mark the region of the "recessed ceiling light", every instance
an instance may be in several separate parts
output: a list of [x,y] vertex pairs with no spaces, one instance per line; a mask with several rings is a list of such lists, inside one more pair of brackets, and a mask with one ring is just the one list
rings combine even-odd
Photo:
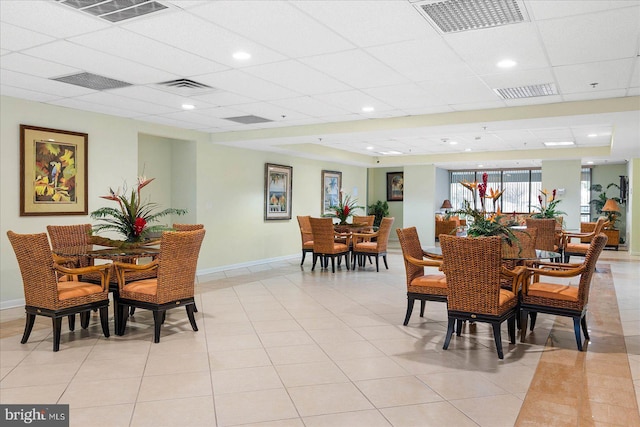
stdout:
[[587,164],[594,164],[594,162],[592,161],[588,161]]
[[375,110],[374,107],[370,106],[366,106],[362,108],[362,111],[367,113],[372,112]]
[[496,64],[496,65],[501,68],[511,68],[517,65],[518,64],[514,61],[510,59],[505,59],[500,61]]
[[237,60],[247,60],[251,58],[251,54],[247,52],[242,51],[238,51],[233,54],[233,58]]
[[599,136],[595,133],[589,133],[591,134],[586,135],[591,138]]
[[379,152],[379,154],[386,155],[397,155],[402,154],[402,152],[396,151],[386,151],[382,152]]
[[182,108],[185,110],[192,110],[196,107],[194,105],[190,104],[182,104]]
[[459,143],[456,141],[450,141],[449,144],[452,145],[456,145]]
[[463,151],[468,152],[472,151],[472,149],[471,148],[467,148]]
[[553,146],[569,146],[574,145],[576,144],[572,141],[559,141],[557,142],[544,142],[544,145],[548,147]]
[[368,150],[372,150],[375,148],[373,146],[369,146],[365,148]]

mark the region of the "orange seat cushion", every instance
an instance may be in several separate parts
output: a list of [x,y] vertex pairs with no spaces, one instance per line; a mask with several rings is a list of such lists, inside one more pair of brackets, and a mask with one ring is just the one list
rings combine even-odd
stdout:
[[342,243],[335,243],[334,246],[334,251],[337,252],[347,252],[349,248],[348,247],[346,244]]
[[589,250],[590,244],[584,243],[567,243],[566,247],[564,248],[566,252],[577,253],[585,253]]
[[530,285],[528,289],[527,295],[530,296],[540,297],[552,299],[576,302],[578,301],[578,287],[558,284],[537,282]]
[[354,250],[361,251],[371,251],[375,252],[377,249],[377,242],[365,241],[356,244]]
[[499,306],[503,306],[512,300],[516,298],[515,294],[511,291],[504,289],[501,288],[500,291],[499,302]]
[[313,240],[309,241],[304,242],[303,247],[305,249],[313,249],[313,247],[314,243]]
[[431,275],[426,275],[418,277],[412,280],[411,286],[424,287],[433,287],[447,289],[446,276],[442,274],[429,274]]
[[131,282],[123,286],[123,291],[134,293],[138,293],[150,295],[156,295],[157,291],[157,278],[152,278]]
[[81,282],[73,280],[66,280],[68,281],[59,282],[57,286],[58,292],[58,299],[62,301],[72,298],[85,296],[102,292],[103,290],[101,286],[94,284],[85,282]]

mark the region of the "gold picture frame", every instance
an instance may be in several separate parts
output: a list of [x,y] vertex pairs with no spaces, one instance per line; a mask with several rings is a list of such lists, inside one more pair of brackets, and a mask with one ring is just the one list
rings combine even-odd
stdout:
[[387,172],[387,201],[403,201],[403,172]]
[[264,208],[264,220],[290,220],[292,217],[292,167],[267,163],[265,165],[265,178],[264,189],[265,193]]
[[87,164],[88,134],[77,132],[24,125],[20,125],[20,216],[73,215],[88,215],[88,171]]
[[321,215],[335,213],[334,209],[328,209],[332,206],[338,205],[340,198],[340,193],[342,186],[342,172],[336,171],[322,170],[321,174],[322,198]]

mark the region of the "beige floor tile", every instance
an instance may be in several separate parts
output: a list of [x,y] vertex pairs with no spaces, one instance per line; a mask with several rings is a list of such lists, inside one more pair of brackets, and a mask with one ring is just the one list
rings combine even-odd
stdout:
[[258,334],[265,333],[276,332],[295,331],[302,330],[302,328],[296,320],[292,319],[286,319],[284,320],[271,320],[257,321],[253,322],[254,329]]
[[265,348],[298,345],[304,345],[313,344],[314,342],[306,331],[302,330],[298,331],[290,331],[280,332],[262,333],[258,335]]
[[352,383],[338,383],[288,388],[288,391],[300,415],[304,417],[309,416],[335,413],[369,409],[373,408],[371,404],[359,390]]
[[283,382],[286,387],[294,387],[308,385],[335,383],[349,381],[342,371],[338,368],[334,362],[329,361],[325,362],[320,362],[280,365],[276,367],[278,373]]
[[478,397],[492,396],[510,394],[504,389],[497,386],[477,372],[464,372],[456,371],[452,372],[419,375],[418,378],[447,400],[463,399],[467,398]]
[[147,362],[147,357],[144,353],[136,356],[132,355],[128,355],[125,359],[95,359],[87,360],[79,369],[73,380],[75,382],[92,382],[96,380],[126,378],[139,378],[143,376]]
[[141,379],[142,378],[127,378],[86,382],[71,382],[58,403],[63,403],[68,404],[73,408],[80,408],[115,405],[136,402]]
[[304,423],[306,427],[334,427],[338,426],[359,427],[388,427],[392,425],[384,418],[384,416],[376,410],[366,410],[362,411],[350,412],[309,417],[304,417]]
[[267,352],[261,348],[256,348],[254,349],[248,349],[225,351],[218,351],[209,353],[209,364],[212,371],[254,367],[261,366],[271,366],[271,361]]
[[263,366],[261,367],[256,367],[228,370],[215,371],[211,373],[211,377],[214,391],[216,395],[232,393],[248,392],[268,389],[283,388],[283,384],[273,366]]
[[440,396],[422,382],[413,376],[408,376],[404,377],[400,377],[379,379],[356,382],[356,385],[367,398],[373,403],[376,408],[381,408],[434,402],[444,400]]
[[394,427],[440,427],[444,426],[467,427],[477,427],[477,424],[456,408],[450,402],[436,402],[430,403],[381,409],[381,413],[387,418]]
[[503,366],[498,370],[486,372],[480,372],[480,374],[498,386],[512,393],[526,393],[533,377],[535,373],[534,367],[513,365],[514,366]]
[[185,374],[179,374],[148,376],[143,377],[141,382],[140,389],[137,400],[138,402],[160,400],[176,399],[212,395],[211,381],[210,376],[203,373],[189,373]]
[[11,388],[4,388],[0,390],[0,402],[3,404],[32,404],[36,402],[39,403],[57,403],[67,386],[66,382],[61,384],[27,386]]
[[[494,396],[456,400],[450,400],[453,405],[479,425],[483,427],[510,427],[514,425],[523,402],[516,397],[511,395],[503,395],[501,396]],[[487,408],[499,408],[499,410],[487,410]]]
[[176,426],[180,425],[192,427],[202,427],[215,426],[216,422],[215,413],[212,396],[198,397],[137,403],[132,417],[130,427],[137,427]]
[[207,339],[207,347],[209,352],[238,350],[245,349],[263,348],[262,344],[258,336],[254,333],[250,334],[218,336],[212,339]]
[[349,359],[335,361],[338,365],[352,381],[356,381],[392,377],[405,376],[409,373],[390,358],[386,357],[375,357],[373,358]]
[[240,393],[235,393],[219,395],[215,395],[215,406],[218,422],[218,426],[222,427],[261,422],[283,420],[291,418],[298,418],[298,414],[287,392],[283,388]]
[[65,383],[69,383],[80,367],[80,362],[74,362],[72,363],[64,363],[33,365],[24,365],[20,364],[4,377],[0,383],[0,389],[26,386],[47,385]]
[[134,407],[134,403],[126,404],[80,408],[70,407],[70,427],[84,427],[88,426],[97,427],[126,427],[130,425],[131,417]]
[[341,328],[337,329],[331,329],[311,330],[307,331],[314,341],[320,344],[326,344],[330,343],[335,345],[341,343],[357,341],[361,341],[365,339],[350,328]]
[[369,342],[362,340],[360,341],[334,343],[324,343],[320,344],[324,351],[334,360],[355,359],[370,357],[380,357],[385,355]]
[[209,361],[208,354],[203,352],[180,354],[163,354],[155,352],[149,355],[144,372],[144,376],[181,373],[204,372],[209,373]]
[[309,344],[307,345],[288,346],[278,347],[273,347],[266,349],[271,360],[274,365],[278,365],[295,364],[307,362],[322,362],[330,360],[325,352],[317,344]]
[[297,418],[292,418],[288,419],[280,420],[254,423],[243,424],[242,427],[305,427],[301,419]]

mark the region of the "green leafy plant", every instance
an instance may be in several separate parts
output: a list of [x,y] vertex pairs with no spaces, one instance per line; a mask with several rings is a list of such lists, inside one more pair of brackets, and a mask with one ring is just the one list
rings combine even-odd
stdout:
[[149,225],[165,216],[174,214],[181,215],[187,213],[185,209],[168,208],[157,212],[158,204],[149,201],[143,202],[141,196],[141,189],[152,182],[155,178],[147,179],[143,176],[138,178],[136,187],[132,189],[128,198],[126,186],[121,194],[119,188],[116,192],[112,188],[108,189],[111,194],[99,197],[109,200],[115,201],[119,204],[119,208],[103,207],[89,214],[92,218],[101,222],[93,227],[93,231],[97,232],[104,231],[113,231],[124,236],[128,243],[142,242],[151,234],[172,229],[165,225]]
[[468,237],[493,236],[500,236],[510,245],[518,240],[505,221],[506,217],[500,213],[488,214],[473,208],[468,200],[464,200],[462,209],[454,212],[461,216],[465,216],[472,220],[467,222],[468,226],[466,232]]
[[[604,190],[602,184],[591,184],[590,191],[598,193],[598,197],[589,202],[594,208],[597,215],[603,215],[602,209],[608,199],[613,199],[619,204],[623,204],[619,197],[608,197],[605,191],[612,187],[620,190],[619,184],[609,183]],[[608,228],[616,230],[616,223],[618,222],[621,215],[619,212],[613,212],[609,211],[604,213],[604,214],[609,222]],[[596,221],[597,217],[593,220]]]
[[340,193],[339,204],[330,206],[329,209],[335,210],[333,212],[322,216],[327,217],[337,218],[341,221],[338,224],[343,225],[347,224],[347,219],[353,215],[356,209],[364,209],[364,207],[357,205],[357,199],[352,199],[350,195],[343,196],[342,190]]
[[367,206],[368,213],[375,215],[374,226],[380,226],[383,217],[389,216],[389,204],[385,201],[378,200],[374,204]]
[[566,215],[566,212],[561,211],[557,209],[557,205],[562,201],[556,197],[557,192],[554,188],[550,194],[548,190],[544,189],[539,191],[541,192],[538,196],[539,206],[531,206],[538,211],[531,215],[532,218],[555,218],[561,215]]

